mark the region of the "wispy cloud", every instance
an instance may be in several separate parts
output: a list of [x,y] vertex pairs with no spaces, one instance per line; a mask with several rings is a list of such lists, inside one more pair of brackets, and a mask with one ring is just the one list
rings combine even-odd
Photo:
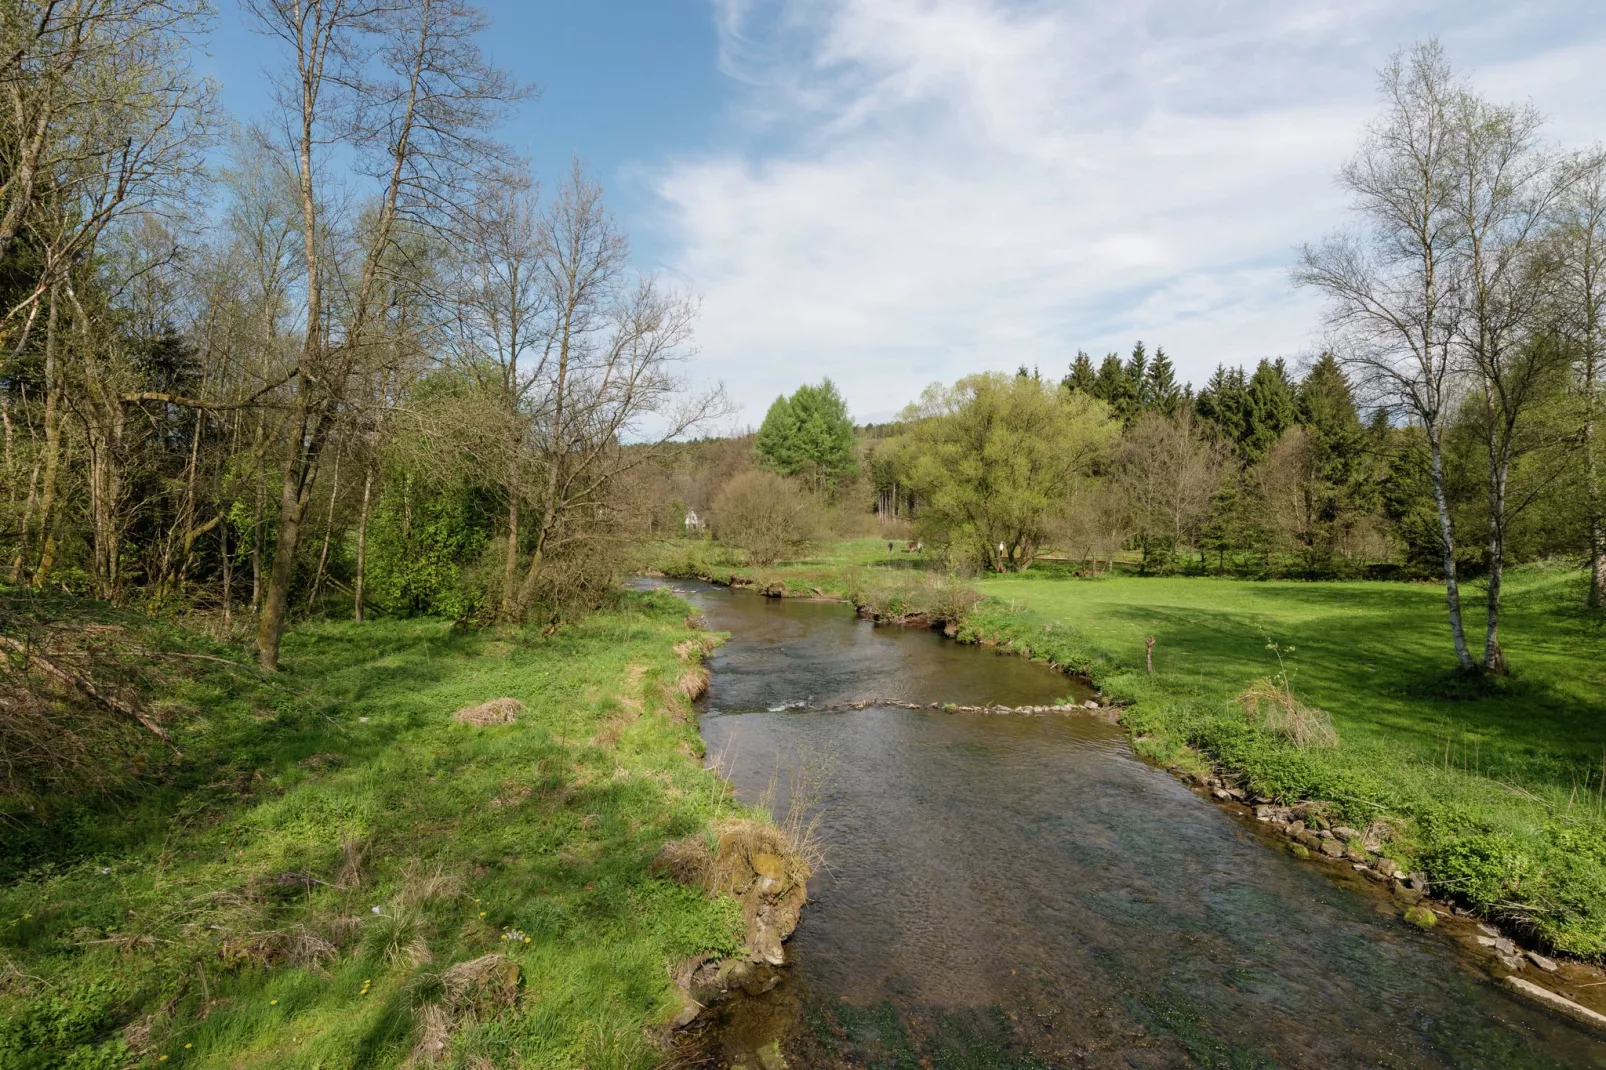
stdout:
[[655,180],[672,267],[705,297],[700,334],[707,370],[724,378],[752,420],[775,393],[829,373],[861,416],[892,412],[930,380],[1026,363],[1057,375],[1079,346],[1097,353],[1141,338],[1167,346],[1185,375],[1200,381],[1215,363],[1302,351],[1320,321],[1314,298],[1291,290],[1286,275],[1295,245],[1341,223],[1344,205],[1331,179],[1373,110],[1373,70],[1394,48],[1437,31],[1492,91],[1534,96],[1571,139],[1606,135],[1596,103],[1606,94],[1606,12],[1568,0],[1519,6],[1461,0],[1323,0],[1295,5],[1273,0],[1040,3],[999,0],[714,0],[724,70],[736,83],[740,140],[726,149],[672,163]]

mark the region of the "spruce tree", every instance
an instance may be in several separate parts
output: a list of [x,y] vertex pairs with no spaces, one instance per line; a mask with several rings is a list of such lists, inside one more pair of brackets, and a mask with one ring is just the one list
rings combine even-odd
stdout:
[[1071,390],[1098,397],[1097,389],[1098,377],[1088,354],[1080,349],[1070,367],[1070,372],[1062,381],[1062,385]]
[[1092,392],[1094,396],[1110,405],[1117,415],[1121,415],[1121,407],[1132,393],[1121,358],[1115,353],[1108,353],[1100,365],[1095,388]]
[[1280,359],[1273,361],[1262,359],[1248,383],[1245,398],[1245,421],[1241,443],[1245,456],[1251,461],[1261,460],[1285,430],[1296,423],[1298,412],[1294,390],[1287,375],[1285,363]]
[[1241,456],[1246,435],[1246,423],[1247,394],[1244,374],[1242,368],[1219,365],[1195,400],[1195,409],[1200,418],[1214,427],[1223,440],[1231,443]]
[[1145,408],[1157,411],[1169,417],[1175,415],[1181,405],[1183,392],[1176,381],[1173,365],[1162,348],[1157,348],[1146,375],[1144,394]]
[[1146,347],[1140,339],[1135,343],[1131,355],[1124,368],[1125,374],[1132,388],[1132,399],[1133,413],[1149,408],[1149,397],[1147,393],[1149,360]]

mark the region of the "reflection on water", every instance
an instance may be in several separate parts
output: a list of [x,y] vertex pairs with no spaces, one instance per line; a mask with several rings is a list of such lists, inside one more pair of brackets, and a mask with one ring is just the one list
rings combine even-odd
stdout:
[[757,1050],[778,1034],[791,1065],[944,1066],[1542,1067],[1606,1065],[1606,1044],[1580,1028],[1509,996],[1481,976],[1446,939],[1405,928],[1388,901],[1343,887],[1324,871],[1260,844],[1249,827],[1196,798],[1171,777],[1134,759],[1119,730],[1087,715],[993,716],[875,707],[854,711],[769,710],[799,700],[1044,704],[1080,690],[1045,668],[921,632],[874,628],[838,605],[771,600],[718,588],[685,586],[714,629],[734,634],[716,653],[702,734],[745,799],[757,799],[777,778],[801,754],[830,755],[820,825],[831,867],[810,883],[812,900],[788,949],[795,964],[778,990],[724,1007],[710,1045],[721,1065],[763,1066]]

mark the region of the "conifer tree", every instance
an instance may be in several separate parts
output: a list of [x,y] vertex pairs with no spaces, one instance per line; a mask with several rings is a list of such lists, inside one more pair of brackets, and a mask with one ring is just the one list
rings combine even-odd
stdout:
[[1149,360],[1146,347],[1140,339],[1134,345],[1131,355],[1124,368],[1126,377],[1131,385],[1132,395],[1132,412],[1125,415],[1130,416],[1149,407],[1149,397],[1147,393]]
[[1094,396],[1098,396],[1098,376],[1087,353],[1079,350],[1070,367],[1070,372],[1062,381],[1062,385],[1069,389]]
[[1118,418],[1124,418],[1130,410],[1135,399],[1135,393],[1127,376],[1126,369],[1119,355],[1113,352],[1106,355],[1098,371],[1096,387],[1093,393],[1096,398],[1107,403]]
[[1297,409],[1294,390],[1287,374],[1285,363],[1280,358],[1275,361],[1262,359],[1248,383],[1245,395],[1245,417],[1241,443],[1244,454],[1251,462],[1260,460],[1286,429],[1297,421]]
[[1183,391],[1176,380],[1174,367],[1162,348],[1157,348],[1147,371],[1144,390],[1145,408],[1157,411],[1169,417],[1175,415],[1183,401]]
[[811,478],[817,490],[855,472],[857,468],[855,432],[843,398],[828,377],[817,386],[803,385],[789,398],[777,398],[770,408],[755,442],[755,451],[765,465],[784,475],[803,475]]

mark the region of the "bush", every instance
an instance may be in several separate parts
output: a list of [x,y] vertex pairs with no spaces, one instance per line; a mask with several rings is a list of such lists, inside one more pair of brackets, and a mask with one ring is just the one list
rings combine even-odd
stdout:
[[890,578],[881,575],[863,576],[855,577],[850,597],[856,605],[870,609],[880,618],[922,617],[958,626],[962,625],[980,601],[982,596],[973,588],[960,581],[953,575],[923,574],[915,578],[898,577]]
[[791,482],[771,472],[756,470],[738,476],[723,488],[712,503],[712,525],[715,536],[721,543],[744,551],[751,564],[768,565],[786,557],[797,557],[819,536],[820,511],[812,500]]

